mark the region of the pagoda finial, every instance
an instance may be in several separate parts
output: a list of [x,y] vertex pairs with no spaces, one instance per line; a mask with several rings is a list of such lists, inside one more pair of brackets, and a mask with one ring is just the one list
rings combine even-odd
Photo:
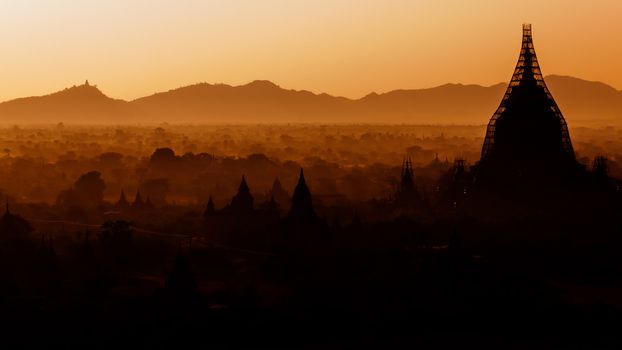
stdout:
[[299,184],[306,184],[306,181],[304,176],[304,172],[303,168],[300,169],[299,178]]

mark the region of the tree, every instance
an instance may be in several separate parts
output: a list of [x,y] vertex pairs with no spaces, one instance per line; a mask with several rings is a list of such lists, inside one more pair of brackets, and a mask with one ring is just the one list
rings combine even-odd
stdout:
[[57,198],[57,204],[69,207],[91,208],[100,205],[103,201],[104,192],[106,185],[104,181],[101,177],[101,173],[97,171],[91,171],[80,176],[71,188],[61,192]]
[[106,186],[104,181],[101,177],[101,173],[97,171],[92,171],[82,175],[74,184],[73,188],[79,201],[84,204],[99,204],[103,202],[104,192]]
[[152,163],[156,163],[160,162],[164,163],[172,161],[174,161],[176,157],[175,152],[170,148],[157,148],[151,156],[150,160]]

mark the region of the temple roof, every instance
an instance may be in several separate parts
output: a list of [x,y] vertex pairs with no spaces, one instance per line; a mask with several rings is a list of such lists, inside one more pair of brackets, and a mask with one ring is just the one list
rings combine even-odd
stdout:
[[519,58],[507,90],[498,108],[489,122],[482,151],[482,160],[494,154],[507,157],[530,156],[538,153],[553,155],[567,156],[574,159],[574,153],[565,119],[547,87],[540,69],[533,43],[531,25],[524,23],[522,42]]

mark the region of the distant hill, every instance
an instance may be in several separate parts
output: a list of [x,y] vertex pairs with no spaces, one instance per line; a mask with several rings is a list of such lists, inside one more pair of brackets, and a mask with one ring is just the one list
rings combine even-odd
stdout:
[[[201,83],[151,95],[131,101],[126,101],[109,98],[95,86],[87,84],[76,86],[45,96],[22,98],[0,103],[0,123],[54,123],[62,121],[68,123],[154,123],[165,122],[218,123],[322,122],[328,123],[485,124],[498,105],[506,87],[505,82],[487,87],[476,85],[448,84],[426,89],[398,90],[380,94],[372,93],[360,99],[351,99],[306,91],[288,90],[268,81],[256,81],[240,86]],[[551,75],[546,78],[547,83],[570,125],[605,124],[622,124],[622,92],[601,82],[593,82],[571,77]]]
[[255,81],[242,86],[232,86],[221,84],[214,85],[203,83],[155,94],[132,101],[132,104],[136,106],[153,120],[229,123],[306,122],[348,120],[352,121],[352,108],[355,103],[349,99],[322,94],[318,95],[307,91],[286,90],[268,81]]
[[546,83],[557,102],[562,112],[566,117],[567,121],[579,124],[601,123],[622,124],[622,91],[617,90],[610,86],[601,82],[594,82],[566,76],[551,75],[546,77]]
[[107,97],[95,86],[87,84],[72,87],[48,95],[15,99],[0,103],[0,122],[21,123],[54,123],[62,121],[69,122],[105,122],[113,120],[121,120],[134,115],[134,108],[128,102]]

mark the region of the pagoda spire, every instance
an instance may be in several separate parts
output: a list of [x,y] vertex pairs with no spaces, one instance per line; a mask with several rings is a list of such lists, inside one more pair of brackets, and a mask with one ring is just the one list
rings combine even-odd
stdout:
[[290,217],[294,217],[302,219],[311,219],[316,217],[316,214],[313,208],[312,197],[311,193],[305,179],[303,169],[301,168],[298,182],[294,190],[292,198],[291,207],[289,215]]
[[129,207],[129,203],[123,189],[122,188],[121,193],[119,199],[116,204],[117,208],[121,209]]
[[538,155],[550,158],[568,158],[574,160],[574,153],[565,119],[545,83],[537,58],[533,42],[531,24],[524,24],[520,55],[509,85],[499,106],[489,122],[481,155],[482,161],[492,157],[519,158],[532,158]]
[[244,175],[243,175],[236,195],[232,199],[230,206],[233,211],[239,213],[248,213],[253,211],[254,203],[254,199],[247,184],[246,180]]
[[414,177],[414,173],[410,156],[404,158],[402,166],[401,175],[400,192],[404,193],[409,195],[415,192]]
[[143,200],[141,195],[140,190],[137,190],[134,201],[133,200],[132,206],[133,208],[138,209],[142,208],[144,205],[145,204]]
[[206,208],[204,212],[204,216],[211,216],[215,214],[216,210],[215,209],[215,205],[212,197],[210,194]]

